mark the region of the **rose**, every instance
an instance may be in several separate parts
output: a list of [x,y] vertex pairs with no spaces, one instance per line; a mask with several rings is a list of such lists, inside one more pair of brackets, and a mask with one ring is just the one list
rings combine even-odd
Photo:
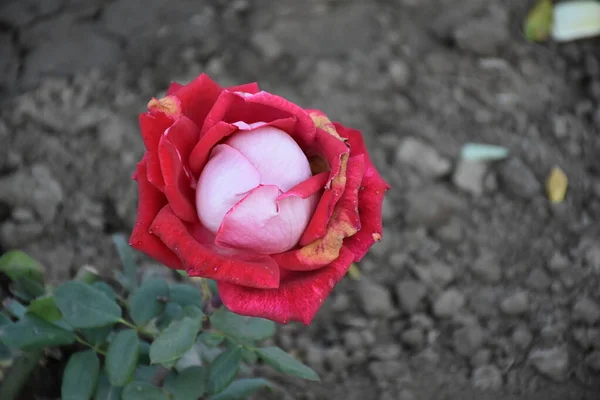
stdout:
[[308,325],[322,303],[353,262],[361,259],[375,242],[381,239],[381,210],[384,193],[389,187],[372,164],[359,131],[332,122],[320,111],[304,109],[278,96],[259,90],[255,83],[223,89],[204,74],[185,86],[173,83],[164,98],[151,100],[139,120],[146,151],[134,175],[139,187],[138,216],[130,241],[130,245],[172,268],[186,270],[188,274],[216,280],[223,303],[232,311],[244,315],[262,317],[285,324],[294,319]]

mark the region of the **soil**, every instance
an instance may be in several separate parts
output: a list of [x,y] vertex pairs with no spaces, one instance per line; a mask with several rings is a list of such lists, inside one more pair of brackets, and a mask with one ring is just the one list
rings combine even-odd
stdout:
[[[527,43],[520,26],[532,2],[519,0],[277,0],[5,0],[0,3],[0,215],[0,251],[20,247],[43,261],[53,282],[66,279],[84,264],[92,264],[109,276],[118,262],[109,235],[131,230],[136,208],[136,187],[130,176],[143,150],[135,120],[151,96],[159,96],[171,80],[186,82],[204,70],[223,85],[257,80],[262,88],[311,108],[322,108],[333,118],[363,131],[373,158],[392,187],[384,205],[385,237],[360,264],[361,279],[344,279],[309,328],[291,324],[280,328],[276,341],[318,370],[324,383],[311,385],[259,370],[282,383],[289,399],[396,399],[400,400],[449,399],[597,399],[600,388],[600,141],[600,47],[596,39],[561,45]],[[511,151],[507,160],[483,163],[460,161],[460,147],[469,142],[503,145]],[[545,180],[555,165],[567,174],[570,184],[564,203],[550,204],[545,193]]]

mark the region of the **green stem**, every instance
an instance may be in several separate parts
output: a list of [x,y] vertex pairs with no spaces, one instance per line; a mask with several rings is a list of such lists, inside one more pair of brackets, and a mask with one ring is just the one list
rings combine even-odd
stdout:
[[207,304],[209,303],[212,297],[211,289],[210,288],[208,282],[205,277],[200,280],[201,287],[201,291],[204,303]]
[[143,329],[143,328],[139,327],[132,323],[122,318],[118,320],[118,322],[132,329],[136,330],[139,334],[152,338],[156,337],[156,334]]
[[76,338],[77,342],[89,347],[98,353],[102,355],[106,356],[106,352],[100,349],[96,346],[86,341],[82,338],[78,336]]
[[14,361],[13,366],[5,377],[2,384],[0,387],[0,399],[7,400],[13,400],[20,398],[20,394],[24,385],[29,379],[35,368],[43,356],[43,352],[39,350],[28,352],[29,353],[24,353]]

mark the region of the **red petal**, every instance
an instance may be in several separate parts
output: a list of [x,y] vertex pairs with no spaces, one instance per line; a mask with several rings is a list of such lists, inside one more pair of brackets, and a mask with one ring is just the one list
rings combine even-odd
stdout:
[[353,235],[362,228],[358,208],[358,194],[365,169],[364,157],[360,155],[349,159],[346,177],[347,181],[342,196],[336,206],[327,227],[326,235],[301,248],[278,254],[272,256],[283,269],[297,271],[307,271],[320,268],[330,263],[338,257],[343,246],[344,239]]
[[361,230],[351,237],[345,240],[344,245],[355,254],[355,261],[362,259],[372,245],[381,239],[382,235],[382,204],[385,193],[390,187],[383,179],[377,171],[369,157],[360,131],[346,128],[339,124],[335,125],[342,136],[348,139],[353,156],[359,154],[365,156],[365,170],[361,188],[358,195],[358,206],[361,223]]
[[171,95],[179,99],[183,114],[189,117],[199,127],[201,127],[206,117],[217,99],[223,90],[221,87],[205,74],[202,74],[191,82],[186,85],[181,87]]
[[284,275],[278,289],[259,289],[246,287],[224,282],[218,282],[219,293],[224,304],[234,313],[248,316],[266,318],[282,324],[286,324],[292,321],[298,321],[308,326],[317,312],[334,287],[344,276],[353,260],[353,253],[342,247],[339,257],[328,266],[315,271],[298,273],[292,272]]
[[313,176],[295,186],[286,192],[277,197],[277,201],[291,196],[298,196],[305,199],[316,193],[324,188],[325,184],[329,178],[329,172],[324,172]]
[[189,157],[191,150],[198,139],[199,132],[197,126],[188,118],[184,116],[176,121],[166,132],[161,138],[158,148],[159,157],[162,175],[164,179],[165,185],[164,192],[174,213],[180,218],[188,222],[194,222],[198,219],[194,203],[194,192],[191,174],[186,169],[185,165]]
[[248,93],[253,94],[258,93],[260,90],[258,84],[255,82],[251,82],[253,83],[249,83],[235,86],[229,87],[226,89],[232,92],[236,91]]
[[164,180],[160,168],[160,163],[158,157],[158,147],[160,139],[165,131],[173,124],[173,120],[161,112],[152,111],[144,113],[139,116],[139,122],[142,139],[147,150],[146,159],[148,179],[151,183],[155,185],[158,189],[163,190],[164,186]]
[[179,269],[184,269],[179,258],[156,237],[149,232],[150,225],[158,213],[167,203],[167,201],[163,194],[157,189],[147,180],[146,161],[147,154],[137,165],[136,172],[139,194],[137,219],[128,243],[134,248],[146,254],[170,268]]
[[173,94],[185,85],[180,84],[176,82],[171,82],[168,89],[166,93],[167,97],[168,96]]
[[190,276],[199,276],[249,287],[269,289],[279,287],[280,274],[278,266],[270,256],[251,254],[199,243],[190,233],[184,224],[173,212],[169,206],[165,206],[158,214],[151,225],[151,232],[155,235],[180,258],[185,268]]

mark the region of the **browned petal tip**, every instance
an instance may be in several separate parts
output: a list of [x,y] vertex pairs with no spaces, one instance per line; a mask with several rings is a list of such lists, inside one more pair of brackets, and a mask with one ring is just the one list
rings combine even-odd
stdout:
[[160,111],[164,113],[169,116],[173,117],[179,115],[181,110],[178,100],[172,96],[167,96],[160,99],[152,98],[149,102],[147,106],[149,110],[153,110]]

